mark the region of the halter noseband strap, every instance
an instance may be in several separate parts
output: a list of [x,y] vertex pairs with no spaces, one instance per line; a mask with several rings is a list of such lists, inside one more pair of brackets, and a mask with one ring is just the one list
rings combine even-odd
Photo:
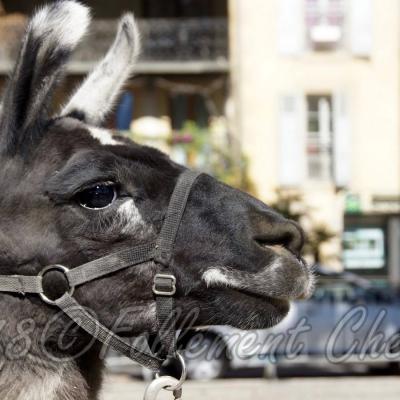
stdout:
[[[169,269],[173,253],[175,241],[191,189],[200,173],[189,170],[185,170],[179,177],[170,200],[166,216],[159,235],[156,241],[140,245],[100,258],[79,266],[70,270],[63,265],[52,265],[45,268],[36,276],[24,276],[20,275],[0,276],[0,292],[29,293],[37,293],[46,304],[57,306],[78,325],[94,338],[153,371],[158,371],[167,356],[175,356],[176,349],[175,336],[174,296],[176,289],[176,279]],[[126,268],[145,263],[151,261],[160,266],[161,271],[155,275],[153,286],[153,292],[156,298],[156,305],[159,330],[159,337],[162,345],[159,353],[155,354],[133,345],[108,329],[89,313],[72,297],[75,287]],[[69,287],[68,291],[58,299],[53,300],[47,297],[43,289],[43,281],[47,273],[55,270],[62,272]]]

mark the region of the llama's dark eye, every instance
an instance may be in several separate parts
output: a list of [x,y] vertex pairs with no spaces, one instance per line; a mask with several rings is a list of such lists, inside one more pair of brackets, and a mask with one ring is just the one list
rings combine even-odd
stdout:
[[115,184],[111,183],[104,183],[102,184],[98,184],[92,187],[86,189],[82,191],[77,194],[76,198],[78,202],[82,207],[94,210],[97,210],[105,208],[109,206],[114,202],[117,197],[117,189]]

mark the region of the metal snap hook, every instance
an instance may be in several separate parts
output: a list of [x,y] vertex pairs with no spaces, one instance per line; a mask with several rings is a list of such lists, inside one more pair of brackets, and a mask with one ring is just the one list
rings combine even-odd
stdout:
[[173,391],[174,397],[175,400],[181,400],[181,392],[179,388],[178,389],[179,382],[177,379],[170,376],[161,376],[163,377],[158,377],[151,382],[147,387],[144,394],[143,400],[156,400],[159,393],[163,390]]

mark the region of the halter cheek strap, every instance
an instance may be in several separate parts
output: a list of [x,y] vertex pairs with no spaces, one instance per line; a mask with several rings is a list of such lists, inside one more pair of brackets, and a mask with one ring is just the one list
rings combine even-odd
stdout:
[[166,217],[157,240],[154,253],[154,262],[160,266],[161,272],[154,277],[153,292],[156,297],[156,308],[159,327],[159,336],[161,343],[161,353],[162,357],[173,356],[176,350],[175,331],[174,296],[176,289],[176,278],[172,274],[169,267],[172,260],[176,238],[185,210],[188,199],[193,184],[200,173],[189,171],[182,174],[179,179],[170,199]]
[[[176,279],[169,269],[173,255],[175,241],[192,187],[200,173],[189,170],[185,170],[179,177],[171,197],[165,219],[156,242],[142,244],[95,260],[71,269],[61,265],[52,265],[45,268],[36,276],[26,276],[18,275],[0,276],[0,292],[24,293],[37,293],[46,304],[57,306],[85,331],[99,341],[142,365],[154,371],[159,371],[162,364],[168,356],[176,356],[174,301],[174,295],[176,291]],[[75,287],[129,267],[141,265],[147,262],[152,262],[156,264],[159,270],[154,279],[152,289],[156,299],[156,306],[161,350],[156,354],[133,345],[123,338],[112,332],[89,313],[74,299],[73,294]],[[44,292],[43,283],[48,273],[55,270],[61,272],[64,276],[68,289],[64,295],[57,299],[52,300]]]

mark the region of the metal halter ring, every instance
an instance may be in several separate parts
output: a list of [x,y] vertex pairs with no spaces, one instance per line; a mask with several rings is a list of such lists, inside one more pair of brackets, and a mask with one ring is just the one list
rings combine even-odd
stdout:
[[[69,271],[69,269],[63,265],[55,264],[56,265],[52,265],[45,267],[42,271],[41,269],[40,273],[37,275],[42,278],[50,271],[54,270],[62,272],[64,275],[69,287],[69,289],[67,293],[71,296],[73,295],[74,291],[74,286],[71,286],[68,279],[67,274]],[[58,299],[53,300],[46,296],[46,295],[43,290],[43,284],[39,295],[44,302],[50,305],[56,305],[56,302]]]
[[[180,362],[182,370],[181,375],[177,384],[173,386],[169,386],[165,387],[166,390],[171,391],[175,391],[180,389],[186,380],[187,376],[187,370],[185,361],[182,355],[177,351],[176,352],[174,358]],[[156,373],[155,375],[157,379],[161,377],[159,373]]]

